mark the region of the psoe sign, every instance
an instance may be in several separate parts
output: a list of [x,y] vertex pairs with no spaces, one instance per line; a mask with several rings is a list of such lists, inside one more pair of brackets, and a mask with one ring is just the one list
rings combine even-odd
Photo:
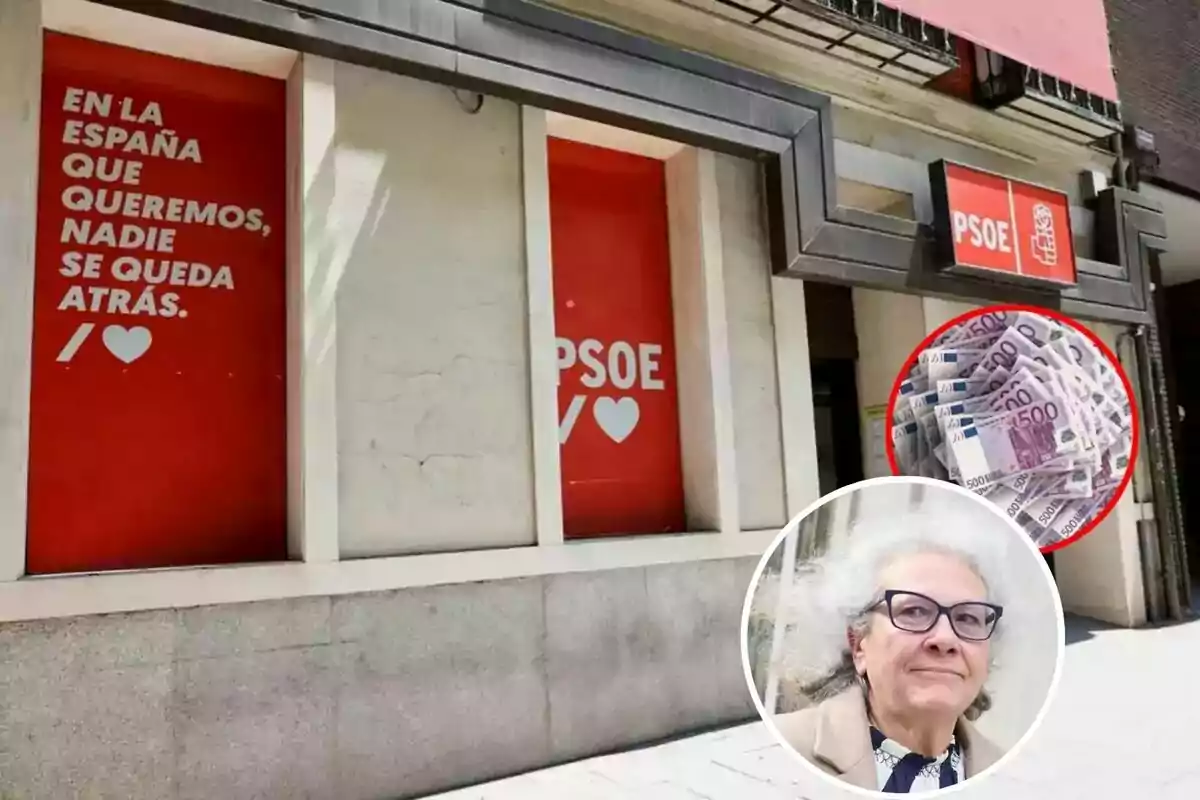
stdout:
[[1077,278],[1068,197],[1061,192],[946,161],[930,164],[930,177],[941,266],[948,272],[964,273],[1062,288],[1076,286]]

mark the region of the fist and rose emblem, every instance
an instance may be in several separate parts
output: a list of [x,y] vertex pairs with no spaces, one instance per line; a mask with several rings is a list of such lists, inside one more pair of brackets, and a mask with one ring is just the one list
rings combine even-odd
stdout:
[[1053,214],[1050,208],[1044,204],[1039,203],[1033,208],[1034,222],[1034,232],[1031,238],[1031,246],[1034,258],[1044,265],[1049,266],[1055,266],[1058,260],[1054,226]]

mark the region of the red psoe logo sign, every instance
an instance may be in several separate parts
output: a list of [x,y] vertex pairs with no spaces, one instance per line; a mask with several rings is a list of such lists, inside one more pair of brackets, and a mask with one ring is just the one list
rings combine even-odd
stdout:
[[548,149],[558,384],[564,536],[570,538],[683,531],[685,522],[664,163],[656,160],[551,137]]
[[957,164],[941,161],[929,165],[939,251],[946,271],[984,275],[1025,283],[1068,288],[1078,283],[1068,198],[1064,193]]

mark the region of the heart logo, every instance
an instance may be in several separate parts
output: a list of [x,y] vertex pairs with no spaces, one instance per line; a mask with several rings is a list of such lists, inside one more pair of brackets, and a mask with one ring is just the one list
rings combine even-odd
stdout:
[[608,397],[599,397],[593,403],[593,415],[597,423],[603,432],[616,443],[621,443],[631,434],[638,424],[640,416],[640,409],[636,400],[631,397],[624,397],[618,401]]
[[111,354],[128,365],[146,353],[150,346],[152,339],[150,331],[144,327],[135,327],[127,329],[119,325],[109,325],[103,330],[102,339],[104,344]]

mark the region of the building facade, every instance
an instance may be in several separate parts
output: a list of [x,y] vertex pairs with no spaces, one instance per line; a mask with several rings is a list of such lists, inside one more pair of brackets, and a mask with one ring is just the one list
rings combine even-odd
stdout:
[[1126,121],[1151,138],[1145,154],[1131,146],[1129,175],[1142,193],[1162,206],[1173,243],[1157,265],[1158,313],[1166,365],[1165,384],[1171,399],[1166,404],[1174,445],[1175,471],[1180,488],[1183,543],[1188,556],[1181,560],[1192,575],[1200,574],[1200,542],[1196,538],[1196,507],[1187,490],[1196,480],[1200,447],[1194,413],[1190,422],[1186,410],[1195,410],[1200,402],[1195,380],[1194,345],[1198,338],[1193,321],[1200,299],[1200,240],[1192,233],[1200,219],[1200,140],[1196,131],[1200,116],[1200,92],[1192,67],[1197,58],[1195,34],[1200,30],[1200,12],[1194,7],[1155,0],[1110,0],[1107,5],[1112,24],[1112,48]]
[[[1159,205],[1129,188],[1107,185],[1117,156],[1094,143],[1116,124],[1104,80],[1072,94],[1073,109],[1031,89],[1011,104],[967,102],[954,74],[971,65],[958,44],[981,20],[922,20],[844,5],[606,0],[362,3],[175,0],[153,3],[13,0],[0,6],[0,225],[0,382],[0,639],[4,648],[0,790],[21,797],[410,797],[751,717],[737,630],[752,570],[780,527],[832,487],[882,470],[869,429],[902,361],[923,337],[959,312],[993,301],[1056,307],[1089,323],[1136,376],[1146,359],[1140,331],[1155,324],[1147,263],[1168,244]],[[1069,196],[1079,278],[1055,293],[944,273],[933,264],[931,162],[946,159],[1061,190]],[[1054,556],[1065,608],[1129,627],[1148,620],[1143,522],[1156,516],[1152,440],[1129,489],[1097,531]]]

